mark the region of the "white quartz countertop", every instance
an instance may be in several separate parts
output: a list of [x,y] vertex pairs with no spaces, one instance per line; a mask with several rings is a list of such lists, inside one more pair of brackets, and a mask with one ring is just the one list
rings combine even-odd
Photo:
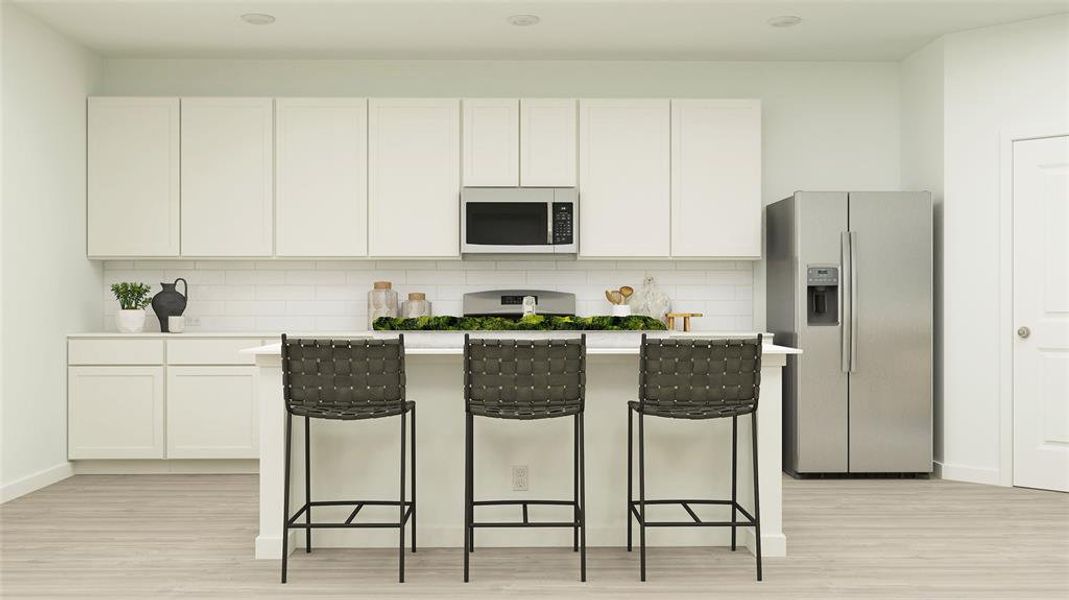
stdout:
[[[498,338],[545,339],[552,337],[578,337],[582,332],[587,334],[587,352],[591,355],[633,355],[638,353],[643,331],[473,331],[468,333],[474,337]],[[465,332],[459,331],[436,332],[432,331],[386,331],[382,332],[364,332],[332,336],[319,332],[314,336],[320,338],[358,338],[362,337],[393,338],[402,332],[405,337],[405,352],[411,355],[458,355],[463,353],[463,341]],[[758,333],[738,332],[644,332],[651,336],[678,338],[687,337],[724,339],[729,338],[754,338]],[[281,351],[281,342],[244,349],[240,353],[256,355],[279,355]],[[763,348],[765,354],[801,354],[802,350],[766,343]],[[772,337],[768,334],[764,334],[767,340]]]

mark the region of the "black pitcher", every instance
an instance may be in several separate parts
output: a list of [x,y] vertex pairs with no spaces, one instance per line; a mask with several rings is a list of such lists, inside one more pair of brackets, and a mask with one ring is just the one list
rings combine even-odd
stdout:
[[[153,297],[151,304],[153,309],[159,320],[161,332],[169,332],[169,317],[182,315],[187,306],[188,294],[188,285],[185,279],[179,278],[172,283],[161,283],[162,290]],[[178,292],[176,288],[178,281],[183,283],[183,293]]]

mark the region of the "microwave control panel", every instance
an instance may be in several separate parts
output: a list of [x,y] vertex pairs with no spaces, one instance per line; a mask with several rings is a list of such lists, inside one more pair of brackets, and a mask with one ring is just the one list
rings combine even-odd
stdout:
[[573,244],[573,210],[574,204],[569,202],[554,202],[552,208],[552,242],[554,245],[561,244]]

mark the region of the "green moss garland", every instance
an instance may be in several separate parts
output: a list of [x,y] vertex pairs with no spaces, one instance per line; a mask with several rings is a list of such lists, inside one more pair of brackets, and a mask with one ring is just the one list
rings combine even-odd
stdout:
[[379,331],[463,331],[467,330],[502,331],[562,331],[607,330],[615,331],[666,330],[665,324],[660,320],[645,316],[614,317],[610,316],[580,317],[532,315],[519,318],[497,317],[493,316],[479,317],[434,316],[407,319],[399,318],[381,317],[374,322],[373,329]]

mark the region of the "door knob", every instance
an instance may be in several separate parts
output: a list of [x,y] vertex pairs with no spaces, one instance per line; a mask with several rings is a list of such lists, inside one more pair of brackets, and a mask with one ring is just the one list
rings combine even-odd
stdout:
[[1017,334],[1020,338],[1024,339],[1030,337],[1030,328],[1023,326],[1017,329]]

